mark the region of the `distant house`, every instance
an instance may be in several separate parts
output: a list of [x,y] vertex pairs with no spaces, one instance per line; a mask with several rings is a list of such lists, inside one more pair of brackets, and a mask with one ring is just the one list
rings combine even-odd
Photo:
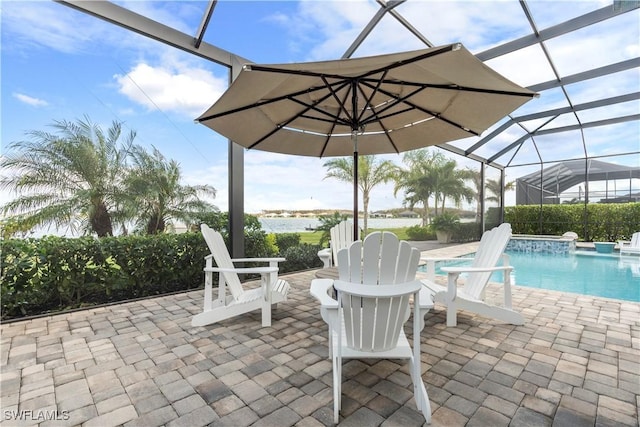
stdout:
[[372,212],[369,214],[369,218],[391,218],[394,216],[390,214],[385,212]]
[[416,218],[420,216],[415,212],[410,210],[406,210],[398,214],[399,217],[404,218]]

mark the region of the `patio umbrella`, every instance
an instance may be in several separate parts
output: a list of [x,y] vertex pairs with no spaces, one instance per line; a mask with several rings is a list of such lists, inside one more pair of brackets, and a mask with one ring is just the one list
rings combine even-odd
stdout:
[[537,94],[510,81],[485,65],[459,43],[422,50],[369,57],[316,62],[269,65],[246,64],[225,93],[196,120],[245,148],[297,155],[324,157],[354,155],[354,231],[358,221],[357,173],[358,155],[397,153],[478,135]]

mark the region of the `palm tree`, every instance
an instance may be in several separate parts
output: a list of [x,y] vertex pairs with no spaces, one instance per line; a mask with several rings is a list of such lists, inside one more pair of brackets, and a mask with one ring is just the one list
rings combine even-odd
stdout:
[[55,134],[39,131],[26,132],[31,139],[10,144],[9,151],[0,162],[1,168],[9,173],[0,178],[0,188],[13,190],[19,196],[2,207],[4,215],[12,215],[15,220],[32,226],[41,225],[70,226],[74,231],[80,229],[86,232],[94,232],[100,237],[113,235],[113,219],[125,195],[122,191],[122,179],[126,165],[126,154],[135,137],[135,132],[122,135],[122,125],[114,121],[106,133],[86,117],[76,122],[56,121],[52,126],[59,132]]
[[465,179],[471,181],[473,186],[472,190],[473,196],[476,202],[476,221],[480,221],[481,216],[482,212],[482,206],[480,197],[482,186],[482,176],[479,170],[477,170],[467,167],[463,172]]
[[[499,179],[487,179],[485,187],[489,193],[493,195],[487,195],[486,200],[488,201],[495,202],[499,205],[501,205],[502,199],[502,187]],[[505,182],[504,191],[510,191],[515,189],[515,181],[511,181],[506,183]]]
[[129,153],[132,161],[132,166],[125,181],[127,189],[131,197],[127,204],[129,212],[137,212],[137,228],[144,231],[148,234],[156,234],[164,232],[167,225],[171,224],[175,220],[179,220],[188,225],[202,213],[217,211],[217,207],[206,201],[200,199],[199,195],[215,197],[216,189],[209,185],[190,186],[180,184],[181,174],[178,163],[173,160],[168,161],[154,146],[151,153],[140,146],[134,146]]
[[437,187],[437,176],[436,172],[439,166],[445,162],[446,158],[439,152],[432,152],[427,149],[418,149],[420,150],[409,151],[403,155],[403,163],[407,165],[407,168],[398,170],[395,178],[396,182],[394,190],[394,196],[400,189],[404,190],[404,202],[411,209],[418,205],[422,205],[423,209],[422,218],[422,225],[425,226],[430,223],[430,214],[429,199],[435,195]]
[[[462,172],[466,179],[472,182],[474,188],[472,189],[473,197],[476,201],[476,217],[478,221],[481,216],[481,201],[479,196],[481,192],[482,184],[481,175],[480,171],[469,168],[467,168]],[[499,206],[500,204],[502,192],[499,179],[486,179],[485,188],[487,190],[484,194],[484,201],[496,202]],[[505,191],[515,190],[515,181],[512,181],[505,184]]]
[[[394,179],[397,167],[394,163],[388,160],[379,160],[373,155],[364,155],[358,157],[358,188],[362,194],[364,215],[364,233],[366,234],[368,226],[368,208],[370,200],[370,195],[373,188],[380,184],[388,182]],[[336,158],[325,162],[323,166],[329,169],[325,178],[334,178],[344,182],[348,182],[353,183],[354,169],[354,165],[353,158]]]
[[467,187],[465,182],[468,178],[468,173],[464,170],[457,169],[457,163],[453,160],[448,160],[436,168],[435,173],[437,179],[435,195],[437,204],[439,199],[441,206],[441,211],[444,212],[446,197],[450,197],[458,208],[463,200],[470,202],[474,197],[474,192],[471,188]]

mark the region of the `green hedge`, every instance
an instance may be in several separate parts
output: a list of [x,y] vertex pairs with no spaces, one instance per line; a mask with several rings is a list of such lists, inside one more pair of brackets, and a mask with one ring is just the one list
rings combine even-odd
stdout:
[[194,233],[171,235],[113,237],[98,239],[87,237],[77,238],[45,237],[41,239],[12,239],[3,241],[0,273],[2,300],[2,319],[19,317],[161,294],[200,287],[203,282],[203,258],[209,252],[200,234]]
[[[451,238],[452,242],[463,243],[465,242],[476,241],[480,239],[480,227],[478,223],[473,222],[471,223],[457,223],[453,229]],[[436,234],[430,225],[425,227],[417,225],[416,226],[407,227],[407,235],[409,240],[415,241],[436,240]]]
[[[209,252],[200,233],[190,232],[182,234],[166,234],[147,236],[130,236],[95,239],[90,237],[68,238],[49,236],[39,239],[9,239],[1,241],[0,262],[0,291],[2,299],[2,319],[8,319],[54,312],[63,310],[157,295],[203,287],[203,277],[204,258]],[[269,257],[283,255],[288,259],[279,265],[281,273],[322,266],[317,256],[319,245],[305,245],[286,248],[281,254],[276,247],[277,237],[251,228],[245,234],[245,252],[247,257]],[[284,241],[295,241],[295,237],[288,236]]]
[[561,235],[569,231],[576,232],[582,241],[607,241],[628,240],[634,232],[640,231],[640,203],[627,203],[623,204],[592,204],[582,205],[574,204],[552,205],[530,205],[505,207],[505,222],[511,223],[513,234],[556,235]]
[[278,249],[281,253],[292,247],[300,246],[301,241],[301,235],[298,233],[279,233],[275,235],[275,242]]
[[436,240],[436,235],[434,231],[428,226],[425,227],[418,225],[408,227],[406,231],[408,239],[414,241]]

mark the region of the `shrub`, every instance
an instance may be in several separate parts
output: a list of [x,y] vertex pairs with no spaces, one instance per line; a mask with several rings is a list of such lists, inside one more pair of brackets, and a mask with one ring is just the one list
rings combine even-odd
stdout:
[[436,238],[434,231],[429,227],[425,227],[417,225],[407,228],[406,232],[409,240],[419,241],[430,240],[435,240]]
[[470,222],[472,223],[459,223],[453,233],[452,237],[452,241],[457,242],[465,242],[476,241],[480,240],[481,236],[480,223]]
[[298,246],[300,245],[301,237],[299,233],[280,233],[275,235],[276,245],[281,253],[292,247]]
[[445,212],[435,217],[434,217],[431,223],[431,227],[434,231],[453,232],[456,230],[460,223],[458,215],[449,212]]
[[285,257],[287,261],[280,264],[280,273],[284,273],[289,272],[305,270],[313,268],[318,268],[322,267],[322,263],[316,253],[321,249],[320,245],[303,244],[296,246],[292,246],[281,252],[280,256]]
[[[269,257],[273,257],[277,255],[278,251],[276,244],[276,240],[272,234],[270,238],[265,232],[259,230],[249,231],[245,230],[245,256],[248,258]],[[228,237],[224,235],[226,243],[228,241]]]
[[49,236],[39,239],[9,239],[2,242],[3,248],[0,258],[0,273],[3,319],[40,314],[55,311],[154,295],[200,287],[203,282],[203,258],[208,252],[200,233],[186,233],[178,235],[131,236],[96,239],[90,237],[68,238]]

